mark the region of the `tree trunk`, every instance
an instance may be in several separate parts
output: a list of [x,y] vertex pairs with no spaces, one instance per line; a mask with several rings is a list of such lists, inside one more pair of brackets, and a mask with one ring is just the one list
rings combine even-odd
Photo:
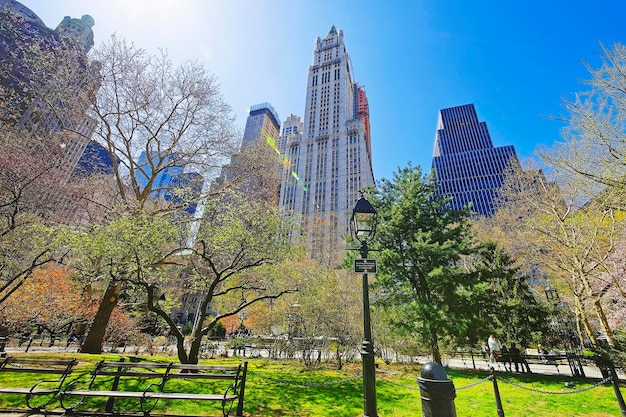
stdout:
[[185,336],[178,332],[174,334],[177,339],[177,345],[178,357],[179,361],[183,364],[198,364],[202,338],[203,336],[202,329],[198,324],[192,331],[193,338],[188,352],[185,348],[184,343]]
[[593,345],[597,345],[597,339],[589,322],[586,312],[583,307],[580,297],[575,295],[575,304],[577,311],[586,333],[590,340]]
[[336,351],[337,365],[337,370],[342,370],[343,366],[342,359],[342,352],[341,352],[339,343],[337,343]]
[[438,364],[442,365],[441,355],[438,344],[438,337],[436,332],[431,326],[430,333],[430,342],[431,352],[433,357],[433,361]]
[[202,338],[201,328],[199,328],[198,334],[194,334],[194,338],[191,343],[188,355],[188,362],[186,363],[193,364],[198,364]]
[[609,346],[614,347],[613,335],[607,319],[602,307],[600,300],[596,299],[593,303],[596,314],[600,322],[606,337],[607,342]]
[[87,335],[80,350],[81,353],[98,354],[102,353],[102,348],[104,341],[105,334],[108,323],[113,310],[117,304],[121,288],[121,281],[111,281],[106,290],[103,298],[100,303],[98,310]]
[[177,352],[178,358],[181,364],[185,364],[192,363],[189,361],[189,357],[185,349],[184,342],[184,335],[183,335],[179,332],[175,334],[177,341]]

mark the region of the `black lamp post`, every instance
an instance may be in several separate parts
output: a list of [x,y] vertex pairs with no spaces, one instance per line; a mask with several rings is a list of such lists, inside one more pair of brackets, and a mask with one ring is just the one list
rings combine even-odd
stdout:
[[240,312],[239,314],[238,312],[238,317],[240,320],[240,328],[245,328],[245,320],[249,319],[248,318],[248,314],[245,312]]
[[[368,274],[363,272],[363,279],[362,283],[363,291],[363,312],[364,338],[361,351],[364,383],[363,387],[364,399],[364,417],[377,417],[377,407],[376,394],[374,350],[371,333],[368,285]],[[361,245],[359,249],[362,258],[367,259],[369,249],[368,244],[375,234],[376,220],[376,211],[369,201],[362,196],[354,207],[351,219],[351,229],[354,237]]]

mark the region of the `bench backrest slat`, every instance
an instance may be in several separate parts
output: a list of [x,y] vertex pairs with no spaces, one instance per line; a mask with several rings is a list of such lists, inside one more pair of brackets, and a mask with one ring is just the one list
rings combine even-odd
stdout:
[[68,372],[66,369],[54,369],[42,368],[20,367],[5,367],[0,370],[0,372],[26,373],[54,374],[64,374]]
[[100,368],[133,368],[156,369],[164,369],[171,365],[168,363],[143,362],[112,362],[104,361],[100,363]]
[[0,364],[0,372],[28,373],[51,374],[68,374],[77,363],[76,359],[66,360],[56,360],[20,358],[10,357],[6,357]]
[[197,379],[202,380],[200,379],[227,380],[235,380],[238,376],[235,374],[219,374],[197,373],[171,373],[168,375],[168,379]]
[[75,359],[69,360],[44,359],[34,359],[24,358],[8,357],[6,360],[6,364],[28,364],[51,365],[66,366],[70,365],[75,364],[76,360]]
[[204,371],[202,370],[209,371],[216,371],[233,372],[237,372],[240,370],[240,366],[234,365],[236,366],[222,366],[200,365],[177,364],[173,364],[171,369],[178,369]]
[[97,379],[101,377],[128,378],[160,379],[163,381],[159,385],[163,386],[167,380],[175,379],[184,380],[229,380],[234,381],[234,386],[237,387],[238,382],[242,377],[242,365],[227,366],[193,365],[185,364],[142,362],[119,362],[101,361],[96,368],[92,371],[91,384]]
[[162,378],[165,374],[161,372],[146,372],[126,370],[116,371],[102,370],[97,372],[97,376],[108,376],[113,377],[117,376],[124,377],[147,378]]

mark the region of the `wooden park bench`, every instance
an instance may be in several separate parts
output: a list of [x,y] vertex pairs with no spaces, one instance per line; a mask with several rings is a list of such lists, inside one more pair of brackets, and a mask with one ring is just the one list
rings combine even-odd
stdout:
[[[149,416],[156,406],[159,400],[211,401],[220,403],[223,416],[228,417],[236,402],[236,416],[243,417],[243,409],[247,363],[230,366],[220,366],[143,362],[116,362],[100,361],[88,378],[78,378],[68,383],[61,393],[60,402],[67,415],[77,414],[84,415],[138,415]],[[106,399],[106,403],[95,407],[93,403],[83,412],[89,398]],[[104,413],[92,410],[100,410],[104,409]]]
[[[527,353],[521,354],[517,360],[520,372],[533,373],[529,365],[549,365],[554,366],[558,374],[560,374],[560,365],[571,366],[569,355],[565,353],[557,352],[543,354],[538,354],[536,350],[530,348]],[[496,356],[496,362],[500,371],[503,366],[505,371],[514,367],[514,359],[509,355],[504,356],[500,354]]]
[[582,364],[579,358],[574,353],[568,352],[555,352],[544,354],[535,354],[534,352],[521,355],[527,364],[544,365],[551,365],[555,367],[559,375],[560,373],[560,366],[568,367],[572,376],[585,376]]
[[[0,376],[2,380],[0,388],[0,394],[11,394],[25,396],[26,404],[29,410],[35,411],[42,410],[52,402],[61,391],[63,383],[70,374],[77,363],[76,359],[40,359],[7,356],[0,358]],[[3,411],[12,411],[13,409],[4,408]],[[14,410],[25,410],[21,407]]]

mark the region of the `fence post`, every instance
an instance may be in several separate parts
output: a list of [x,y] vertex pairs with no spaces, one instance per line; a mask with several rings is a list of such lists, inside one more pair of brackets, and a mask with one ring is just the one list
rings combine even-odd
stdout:
[[33,341],[33,337],[32,336],[28,339],[28,343],[26,347],[25,352],[26,353],[28,352]]
[[585,377],[584,370],[580,358],[576,353],[567,351],[566,355],[572,376],[577,377]]
[[420,376],[417,380],[420,390],[423,417],[456,417],[456,411],[454,401],[456,394],[453,382],[448,378],[444,368],[437,363],[429,362],[422,366]]
[[613,364],[611,363],[609,366],[610,377],[620,410],[622,417],[626,417],[626,405],[624,401],[623,397],[619,388],[619,380]]
[[491,366],[491,377],[493,385],[496,404],[497,412],[498,417],[505,417],[505,415],[503,409],[499,390],[497,382],[497,378],[495,373],[495,369]]

